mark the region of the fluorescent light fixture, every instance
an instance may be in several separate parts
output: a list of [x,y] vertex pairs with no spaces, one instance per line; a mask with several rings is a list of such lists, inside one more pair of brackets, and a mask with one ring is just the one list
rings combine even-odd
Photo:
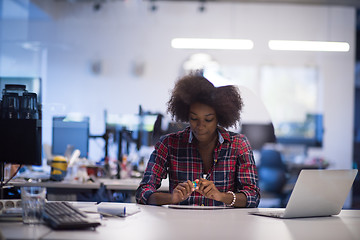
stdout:
[[214,49],[237,50],[247,50],[252,49],[254,45],[253,41],[245,39],[216,39],[194,38],[175,38],[171,40],[171,45],[173,48],[182,49]]
[[303,51],[320,51],[341,52],[348,52],[350,48],[350,47],[349,43],[345,42],[336,42],[314,41],[298,41],[278,40],[270,40],[268,43],[270,49],[273,50],[282,50]]

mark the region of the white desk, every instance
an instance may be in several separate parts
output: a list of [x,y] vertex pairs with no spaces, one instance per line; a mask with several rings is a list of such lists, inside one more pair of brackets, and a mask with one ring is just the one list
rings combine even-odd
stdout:
[[[98,227],[94,231],[90,230],[72,231],[51,231],[43,226],[37,226],[33,232],[40,234],[33,234],[31,239],[38,239],[57,240],[62,239],[113,240],[111,239],[153,240],[214,239],[227,240],[235,239],[258,240],[262,239],[291,240],[311,240],[315,239],[320,240],[326,239],[327,240],[358,240],[360,235],[360,210],[343,210],[340,215],[331,217],[314,218],[292,219],[285,220],[249,215],[248,212],[255,209],[233,209],[211,210],[196,210],[170,209],[166,207],[148,206],[140,205],[142,211],[132,216],[124,218],[106,218],[102,220],[102,225]],[[23,234],[31,233],[30,227],[21,223],[0,223],[0,229],[7,239],[30,239]]]
[[31,226],[31,227],[21,223],[22,222],[0,222],[0,230],[3,236],[7,240],[15,239],[18,240],[37,239],[41,239],[52,231],[52,230],[44,225],[37,225]]

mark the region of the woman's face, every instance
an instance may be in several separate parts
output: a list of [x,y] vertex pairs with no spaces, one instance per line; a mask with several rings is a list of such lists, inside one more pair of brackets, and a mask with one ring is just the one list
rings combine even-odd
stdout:
[[189,120],[190,126],[192,130],[194,135],[199,142],[206,142],[211,140],[215,137],[217,125],[218,122],[215,110],[211,107],[207,105],[200,103],[195,103],[190,106]]

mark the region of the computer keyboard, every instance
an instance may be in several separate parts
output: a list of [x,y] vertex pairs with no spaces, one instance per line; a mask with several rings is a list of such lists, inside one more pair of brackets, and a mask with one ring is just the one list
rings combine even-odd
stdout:
[[100,222],[97,221],[86,216],[87,215],[69,203],[65,202],[46,202],[44,211],[43,218],[46,224],[48,224],[51,228],[56,230],[73,229],[93,228],[100,225]]

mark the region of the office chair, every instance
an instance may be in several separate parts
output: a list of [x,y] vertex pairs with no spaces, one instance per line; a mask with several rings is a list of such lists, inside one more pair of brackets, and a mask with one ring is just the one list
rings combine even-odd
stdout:
[[260,163],[258,167],[259,185],[262,194],[265,198],[267,196],[272,198],[276,198],[280,200],[280,207],[283,207],[285,205],[286,193],[283,192],[284,187],[287,182],[287,170],[286,166],[283,162],[281,153],[279,151],[272,149],[262,149],[261,154]]

